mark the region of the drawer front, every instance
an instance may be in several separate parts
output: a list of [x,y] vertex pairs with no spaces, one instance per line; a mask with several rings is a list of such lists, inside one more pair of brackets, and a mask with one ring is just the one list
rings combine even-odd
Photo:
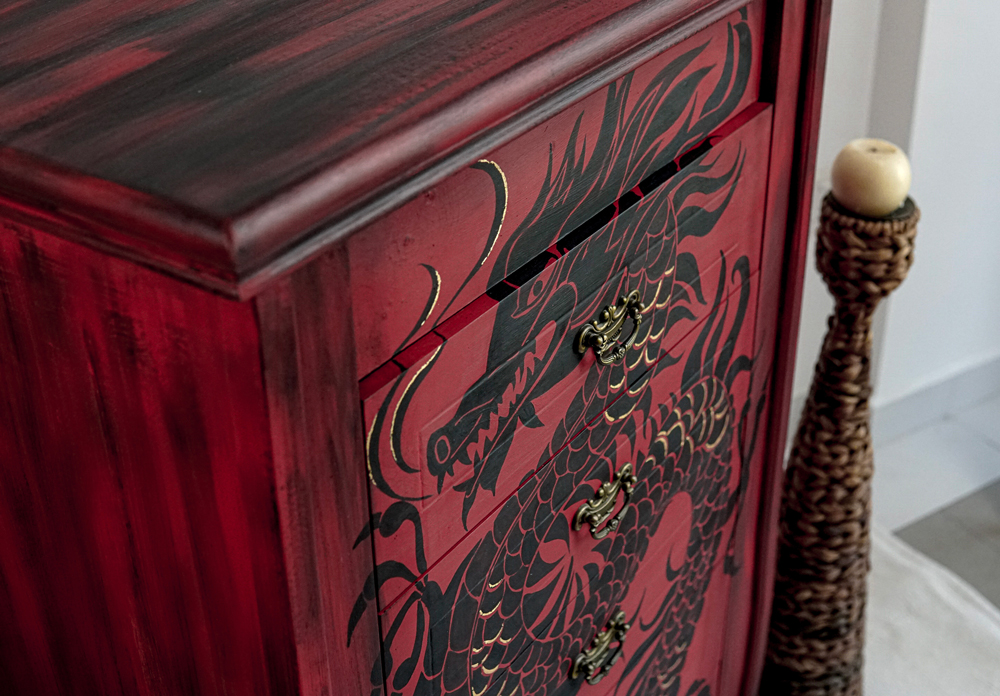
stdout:
[[[415,579],[503,502],[521,483],[621,395],[625,389],[688,334],[712,309],[715,298],[733,281],[719,272],[741,258],[748,275],[757,272],[765,178],[755,173],[765,171],[771,110],[765,108],[750,116],[700,158],[571,251],[556,258],[537,275],[454,335],[440,341],[401,375],[366,398],[364,408],[375,527],[376,563],[398,563]],[[605,308],[634,289],[647,306],[634,345],[619,364],[600,365],[591,349],[581,356],[575,349],[575,336]],[[409,586],[403,573],[396,582],[383,583],[380,598],[386,604]]]
[[[732,280],[709,314],[669,357],[664,357],[536,475],[528,479],[496,513],[455,548],[381,615],[388,694],[500,694],[611,693],[658,693],[676,681],[682,695],[697,684],[714,685],[718,679],[734,584],[752,582],[735,563],[733,530],[747,482],[755,474],[743,465],[753,458],[756,405],[748,403],[752,381],[764,373],[751,360],[758,276],[749,276],[746,264],[735,259],[725,261],[725,275]],[[612,615],[620,609],[630,622],[622,657],[595,686],[580,679],[568,685],[572,659],[588,648]],[[600,522],[596,539],[587,522],[576,528],[580,508],[593,502],[598,489],[629,469],[635,477],[630,491],[611,488],[613,530]]]
[[579,102],[353,236],[348,243],[350,261],[359,377],[370,373],[415,339],[425,334],[559,240],[577,229],[647,177],[676,159],[758,98],[764,21],[763,2],[758,0],[675,46],[638,69]]

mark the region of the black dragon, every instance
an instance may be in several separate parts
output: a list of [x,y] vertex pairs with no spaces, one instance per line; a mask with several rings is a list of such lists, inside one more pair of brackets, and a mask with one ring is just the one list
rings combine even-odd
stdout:
[[[374,601],[379,586],[394,578],[417,582],[388,626],[383,623],[384,685],[386,692],[441,696],[445,694],[571,694],[582,684],[567,680],[564,656],[580,653],[594,636],[594,617],[607,616],[625,595],[672,499],[686,493],[695,507],[681,567],[663,567],[669,589],[655,608],[654,630],[632,653],[618,683],[631,694],[681,693],[680,673],[726,527],[734,517],[746,472],[739,464],[757,438],[744,432],[751,406],[748,400],[738,413],[732,384],[752,367],[751,357],[735,352],[751,296],[748,260],[720,258],[718,290],[710,303],[703,295],[698,264],[682,245],[686,237],[708,235],[729,204],[742,172],[742,155],[715,175],[718,162],[705,144],[710,133],[731,115],[748,84],[751,36],[745,21],[731,23],[725,66],[707,101],[699,106],[691,98],[710,70],[684,71],[705,47],[694,48],[667,65],[628,111],[629,77],[608,89],[604,127],[589,159],[578,154],[575,132],[557,171],[552,162],[534,208],[498,253],[489,285],[500,303],[484,375],[467,393],[453,419],[429,437],[426,466],[441,490],[447,484],[463,493],[466,516],[481,490],[493,491],[516,428],[540,426],[533,402],[574,369],[580,357],[564,349],[572,335],[625,288],[639,288],[647,309],[636,346],[619,365],[594,366],[553,433],[551,446],[539,459],[540,474],[530,478],[501,506],[489,530],[445,585],[429,579],[422,549],[417,548],[415,569],[392,559],[381,560],[354,609],[350,630]],[[631,504],[616,531],[595,544],[586,565],[574,565],[566,506],[577,506],[593,494],[595,480],[608,480],[622,442],[630,442],[637,481]],[[374,518],[358,538],[359,544],[371,535],[391,536],[406,520],[414,525],[419,546],[422,522],[413,502],[397,495],[397,501]],[[651,347],[668,332],[694,320],[696,305],[711,307],[688,355],[662,355]],[[637,192],[620,194],[606,226],[585,204],[596,192],[638,178],[644,181]],[[654,402],[649,386],[663,370],[683,362],[681,392]],[[387,405],[376,416],[373,437],[399,437],[388,424]],[[548,264],[571,254],[543,283],[523,283]],[[540,327],[554,322],[557,334],[543,347],[532,345]],[[618,212],[655,188],[657,197],[627,216]],[[686,203],[696,195],[718,194],[712,210]],[[384,481],[376,447],[368,452],[374,482]],[[533,355],[533,370],[509,357],[520,351]],[[707,694],[707,684],[696,680],[686,693]],[[673,130],[670,143],[659,143],[658,135]],[[591,429],[562,448],[592,421]],[[395,462],[404,471],[415,471],[409,463]]]

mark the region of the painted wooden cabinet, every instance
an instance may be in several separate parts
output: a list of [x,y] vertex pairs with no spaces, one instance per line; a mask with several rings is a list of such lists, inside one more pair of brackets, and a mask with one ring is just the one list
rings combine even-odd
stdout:
[[725,696],[757,693],[774,573],[778,484],[787,418],[829,8],[824,0],[405,1],[73,2],[25,0],[0,12],[0,694],[646,695]]

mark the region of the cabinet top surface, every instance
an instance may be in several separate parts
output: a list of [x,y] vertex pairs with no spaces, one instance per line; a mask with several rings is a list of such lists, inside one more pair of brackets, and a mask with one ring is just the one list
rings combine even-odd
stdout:
[[0,11],[0,189],[11,196],[71,210],[74,218],[93,218],[147,238],[147,247],[180,243],[181,251],[220,276],[247,274],[319,224],[344,217],[473,144],[480,137],[657,34],[716,3],[700,0],[245,0],[236,3],[213,0],[15,0]]

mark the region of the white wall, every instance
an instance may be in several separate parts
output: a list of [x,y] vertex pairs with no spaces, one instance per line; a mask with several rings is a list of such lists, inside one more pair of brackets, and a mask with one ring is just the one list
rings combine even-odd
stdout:
[[[1000,0],[834,0],[818,157],[812,236],[815,232],[818,201],[829,189],[829,167],[836,152],[850,139],[870,135],[895,141],[911,155],[914,177],[913,196],[924,213],[918,231],[915,265],[906,281],[876,313],[873,364],[876,473],[873,488],[876,523],[897,527],[950,503],[1000,475],[995,452],[978,440],[976,434],[957,420],[968,406],[1000,392],[1000,273],[994,267],[1000,260],[1000,55]],[[832,303],[814,267],[810,248],[794,387],[792,420],[799,418]]]
[[[991,264],[1000,261],[1000,125],[1000,44],[994,32],[1000,24],[1000,2],[985,0],[838,0],[833,7],[811,226],[812,246],[820,198],[829,190],[829,170],[836,153],[848,140],[869,135],[891,139],[910,153],[914,172],[913,196],[924,212],[918,235],[915,266],[905,284],[885,303],[876,321],[873,404],[876,409],[897,402],[952,377],[1000,358],[1000,275]],[[815,269],[810,246],[793,395],[800,404],[807,390],[832,303]]]
[[1000,356],[1000,173],[1000,43],[996,32],[1000,24],[1000,3],[995,0],[927,0],[915,98],[910,152],[914,175],[913,196],[922,209],[913,269],[907,280],[894,295],[889,308],[882,356],[873,403],[877,409]]

